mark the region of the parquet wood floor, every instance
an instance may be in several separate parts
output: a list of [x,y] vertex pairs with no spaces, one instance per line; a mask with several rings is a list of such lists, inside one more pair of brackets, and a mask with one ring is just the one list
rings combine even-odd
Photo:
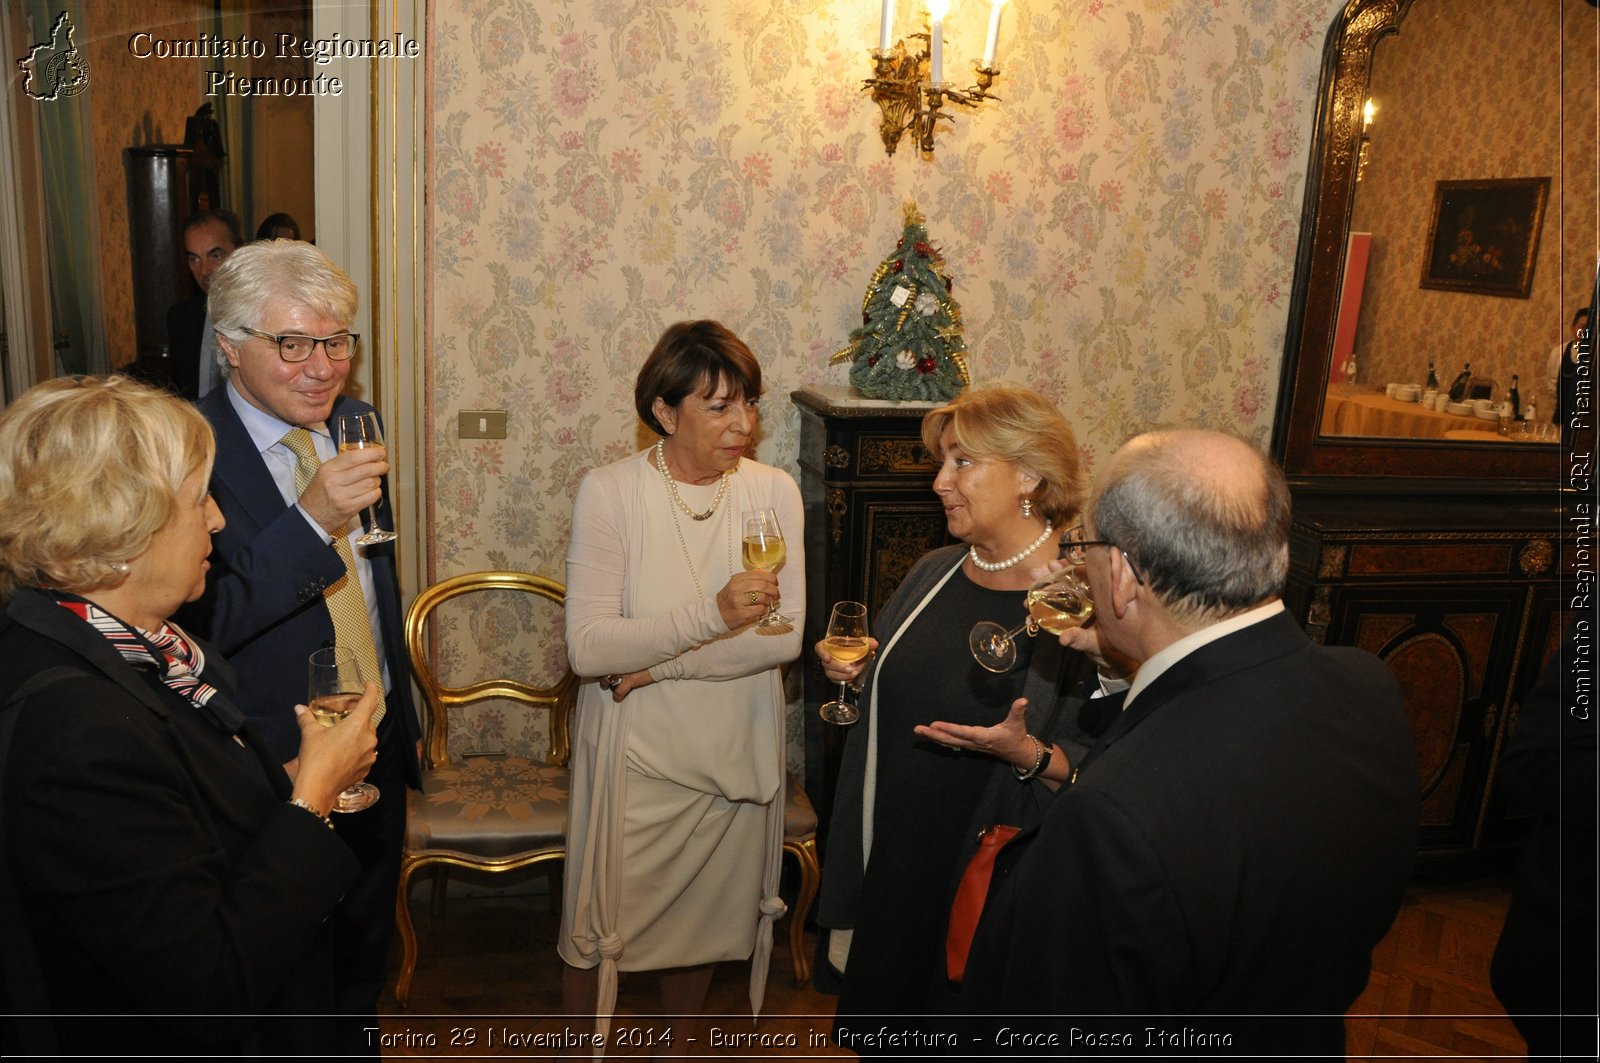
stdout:
[[[422,947],[409,1010],[399,1009],[390,996],[383,1003],[382,1033],[390,1040],[383,1055],[399,1058],[550,1058],[554,1049],[531,1041],[587,1029],[585,1023],[559,1018],[561,962],[554,951],[556,916],[547,895],[453,897],[442,920],[429,914],[426,887],[415,889],[412,903]],[[1489,963],[1507,905],[1508,878],[1496,876],[1464,881],[1416,881],[1390,934],[1375,951],[1372,978],[1346,1020],[1349,1059],[1445,1058],[1471,1060],[1520,1059],[1525,1046],[1488,987]],[[725,1015],[713,1023],[724,1043],[674,1046],[700,1058],[849,1058],[851,1053],[831,1047],[804,1047],[826,1038],[834,998],[794,985],[785,923],[780,921],[761,1023],[748,1020],[748,966],[721,964],[711,990],[711,1007]],[[615,1030],[637,1031],[638,1045],[618,1047],[610,1058],[645,1057],[653,1051],[645,1042],[661,1034],[654,979],[623,975]],[[799,1047],[747,1050],[725,1044],[732,1034],[792,1035]]]

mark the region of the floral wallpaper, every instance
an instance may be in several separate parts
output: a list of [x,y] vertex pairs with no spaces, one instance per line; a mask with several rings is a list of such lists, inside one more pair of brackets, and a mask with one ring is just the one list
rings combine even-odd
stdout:
[[[572,495],[582,475],[645,444],[630,402],[633,376],[664,326],[685,317],[718,317],[751,343],[767,374],[760,459],[796,472],[798,417],[787,396],[803,384],[844,384],[847,367],[826,365],[858,319],[869,274],[899,234],[904,200],[917,201],[953,275],[975,382],[1004,379],[1043,391],[1074,421],[1089,471],[1128,434],[1157,423],[1188,422],[1234,428],[1266,443],[1276,394],[1321,51],[1339,0],[1012,0],[1003,11],[995,102],[955,113],[928,159],[906,142],[888,157],[877,134],[879,111],[862,93],[881,8],[875,0],[454,0],[429,7],[429,526],[429,579],[500,566],[563,576]],[[963,0],[948,18],[945,68],[959,79],[981,50],[989,5]],[[463,676],[482,665],[482,623],[444,624],[436,653]],[[510,436],[502,442],[457,439],[457,410],[507,408]],[[542,752],[546,736],[539,721],[505,737],[509,748]],[[558,669],[561,649],[530,630],[531,656]],[[900,3],[896,37],[922,29],[922,8]],[[470,718],[455,729],[455,748],[477,748],[480,725]]]
[[[1358,191],[1352,229],[1375,234],[1355,347],[1362,382],[1423,381],[1428,360],[1435,361],[1441,382],[1446,383],[1470,360],[1474,374],[1496,380],[1502,393],[1519,373],[1522,398],[1548,408],[1554,382],[1542,379],[1549,348],[1568,337],[1571,311],[1588,302],[1596,217],[1594,130],[1595,12],[1585,0],[1416,0],[1397,35],[1380,44],[1373,65],[1373,98],[1378,105],[1367,167]],[[1420,289],[1438,180],[1552,177],[1529,299]]]

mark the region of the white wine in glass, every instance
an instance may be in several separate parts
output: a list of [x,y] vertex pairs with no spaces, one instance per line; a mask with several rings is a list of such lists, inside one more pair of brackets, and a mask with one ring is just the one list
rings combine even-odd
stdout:
[[[849,664],[863,659],[870,652],[865,605],[858,602],[844,601],[836,604],[833,608],[823,645],[828,655],[842,663]],[[848,683],[840,681],[838,698],[821,705],[819,715],[827,722],[843,725],[854,724],[859,718],[857,707],[848,700]]]
[[[775,511],[770,508],[743,511],[742,517],[743,531],[742,559],[745,569],[775,571],[786,559],[785,541]],[[776,633],[776,629],[788,630],[793,619],[778,612],[775,601],[756,626],[758,631],[765,633]]]
[[[384,442],[379,427],[376,413],[371,411],[339,415],[335,428],[335,441],[340,452],[383,446]],[[397,537],[395,532],[382,528],[377,519],[378,506],[374,505],[362,511],[363,534],[356,541],[362,545],[372,545],[392,541]]]
[[1080,580],[1074,568],[1066,568],[1037,580],[1026,592],[1025,603],[1028,615],[1024,624],[1009,631],[998,623],[983,620],[974,626],[969,636],[969,648],[978,664],[990,671],[1002,673],[1011,669],[1017,660],[1016,637],[1025,631],[1032,638],[1041,628],[1054,636],[1084,624],[1093,616],[1094,606],[1088,587]]
[[[318,724],[325,727],[334,727],[356,707],[364,693],[364,685],[359,664],[353,651],[347,648],[332,647],[316,650],[309,657],[308,708]],[[362,811],[376,802],[380,796],[378,788],[364,781],[340,793],[332,811],[346,813]]]

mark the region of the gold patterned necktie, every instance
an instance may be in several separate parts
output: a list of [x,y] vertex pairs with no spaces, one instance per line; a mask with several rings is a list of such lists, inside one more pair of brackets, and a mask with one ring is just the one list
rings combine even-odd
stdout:
[[[336,645],[353,651],[361,669],[363,680],[377,682],[381,687],[383,680],[369,615],[357,573],[353,551],[347,535],[342,531],[333,534],[333,545],[344,565],[344,576],[322,590],[334,626]],[[280,441],[296,455],[295,488],[297,498],[305,493],[320,465],[310,432],[303,428],[294,428]],[[373,718],[375,724],[383,718],[385,706],[381,699]]]

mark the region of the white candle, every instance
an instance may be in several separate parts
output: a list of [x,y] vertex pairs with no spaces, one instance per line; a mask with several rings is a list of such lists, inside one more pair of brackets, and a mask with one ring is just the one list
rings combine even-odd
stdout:
[[879,51],[887,51],[891,48],[893,37],[893,27],[895,11],[895,0],[883,0],[882,6]]
[[984,69],[994,69],[997,41],[1002,9],[1006,0],[993,0],[982,64]]
[[948,6],[948,0],[928,0],[928,8],[931,20],[930,35],[930,81],[934,86],[943,83],[942,68],[942,38],[943,22]]

